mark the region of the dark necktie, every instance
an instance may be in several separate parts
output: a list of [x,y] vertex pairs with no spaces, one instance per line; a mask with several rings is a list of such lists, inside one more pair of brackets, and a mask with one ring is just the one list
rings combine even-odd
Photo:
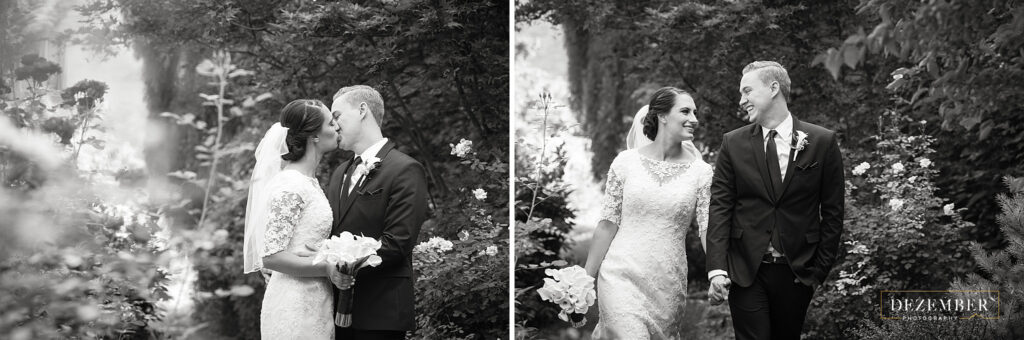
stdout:
[[[775,137],[777,135],[777,131],[773,130],[769,130],[768,139],[766,147],[766,160],[771,180],[772,193],[775,199],[778,199],[782,192],[783,188],[782,189],[781,171],[779,163]],[[781,247],[778,226],[776,225],[771,235],[770,241],[775,250],[781,253],[783,248]]]
[[361,163],[361,157],[357,156],[352,162],[347,173],[345,177],[345,181],[343,184],[343,193],[342,191],[343,197],[347,198],[351,190],[351,186],[355,184],[352,181],[355,170]]
[[766,160],[771,180],[773,194],[777,200],[782,193],[782,179],[775,139],[777,132],[776,130],[770,130],[768,134],[768,139],[766,149]]

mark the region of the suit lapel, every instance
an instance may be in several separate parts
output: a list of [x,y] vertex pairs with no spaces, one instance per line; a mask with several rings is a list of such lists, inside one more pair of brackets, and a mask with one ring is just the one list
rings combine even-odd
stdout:
[[[343,200],[339,215],[336,220],[338,224],[345,218],[359,195],[359,193],[369,180],[369,179],[363,181],[363,183],[356,183],[360,185],[352,189],[350,194],[347,195]],[[394,147],[393,143],[389,139],[376,155],[381,161],[381,166],[382,166],[387,155]],[[376,171],[378,176],[381,170],[378,168]]]
[[764,140],[762,134],[761,128],[758,124],[753,124],[752,132],[749,139],[750,145],[755,156],[755,164],[762,180],[765,196],[769,198],[774,202],[775,194],[772,190],[770,183],[771,180],[769,174],[766,164],[766,157],[764,147]]
[[[790,147],[795,144],[793,144],[800,127],[800,121],[794,116],[792,116],[793,122],[792,137],[790,141],[790,145],[783,146],[785,147],[791,148],[790,152],[790,156],[787,164],[787,173],[785,178],[783,184],[781,191],[778,198],[781,202],[782,197],[783,197],[795,174],[796,170],[794,166],[795,159],[792,155],[795,150]],[[805,152],[802,152],[796,155],[798,156]],[[806,149],[803,151],[807,151]]]

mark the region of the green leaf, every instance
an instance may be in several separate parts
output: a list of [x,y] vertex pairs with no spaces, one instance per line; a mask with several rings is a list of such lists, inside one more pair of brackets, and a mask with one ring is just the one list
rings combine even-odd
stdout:
[[894,91],[898,89],[907,83],[906,79],[904,78],[897,78],[899,79],[895,79],[890,83],[885,88],[891,91]]
[[977,140],[981,141],[987,139],[992,131],[995,125],[993,121],[991,120],[986,120],[983,124],[982,122],[979,132],[979,139]]
[[940,71],[939,66],[937,62],[937,58],[934,54],[930,54],[926,59],[926,64],[927,70],[934,78],[938,78],[940,75]]
[[977,115],[976,115],[969,117],[965,117],[960,120],[960,125],[964,127],[967,130],[972,130],[970,129],[981,122],[981,117]]
[[855,46],[849,45],[845,45],[841,48],[843,49],[843,58],[846,65],[852,69],[855,69],[862,57],[861,48]]
[[842,65],[842,59],[840,53],[835,48],[831,48],[827,51],[828,56],[825,61],[825,66],[835,80],[838,80],[840,74],[840,70]]

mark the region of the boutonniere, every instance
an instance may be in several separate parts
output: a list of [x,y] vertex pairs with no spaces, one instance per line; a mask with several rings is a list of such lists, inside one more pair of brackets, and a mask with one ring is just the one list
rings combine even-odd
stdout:
[[368,157],[360,164],[357,167],[354,174],[357,178],[361,178],[357,184],[358,187],[362,187],[363,183],[370,179],[376,172],[380,168],[381,159],[373,156]]
[[807,141],[808,134],[802,131],[797,131],[796,134],[797,134],[795,143],[790,146],[794,150],[793,155],[793,159],[795,159],[800,151],[804,150],[809,143],[808,139]]

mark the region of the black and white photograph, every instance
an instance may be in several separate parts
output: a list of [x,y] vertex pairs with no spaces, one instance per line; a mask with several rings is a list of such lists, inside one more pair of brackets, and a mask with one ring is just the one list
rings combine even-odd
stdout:
[[1024,6],[1018,1],[747,1],[741,0],[677,1],[515,0],[513,100],[515,171],[514,325],[516,339],[1017,339],[1023,337],[1021,261],[1024,257],[1024,111]]
[[544,340],[637,339],[1024,339],[1024,92],[1024,4],[1015,0],[839,0],[833,1],[703,0],[0,0],[0,339],[371,339]]
[[510,339],[509,118],[509,3],[488,1],[324,0],[246,1],[154,0],[3,0],[0,7],[0,339]]

